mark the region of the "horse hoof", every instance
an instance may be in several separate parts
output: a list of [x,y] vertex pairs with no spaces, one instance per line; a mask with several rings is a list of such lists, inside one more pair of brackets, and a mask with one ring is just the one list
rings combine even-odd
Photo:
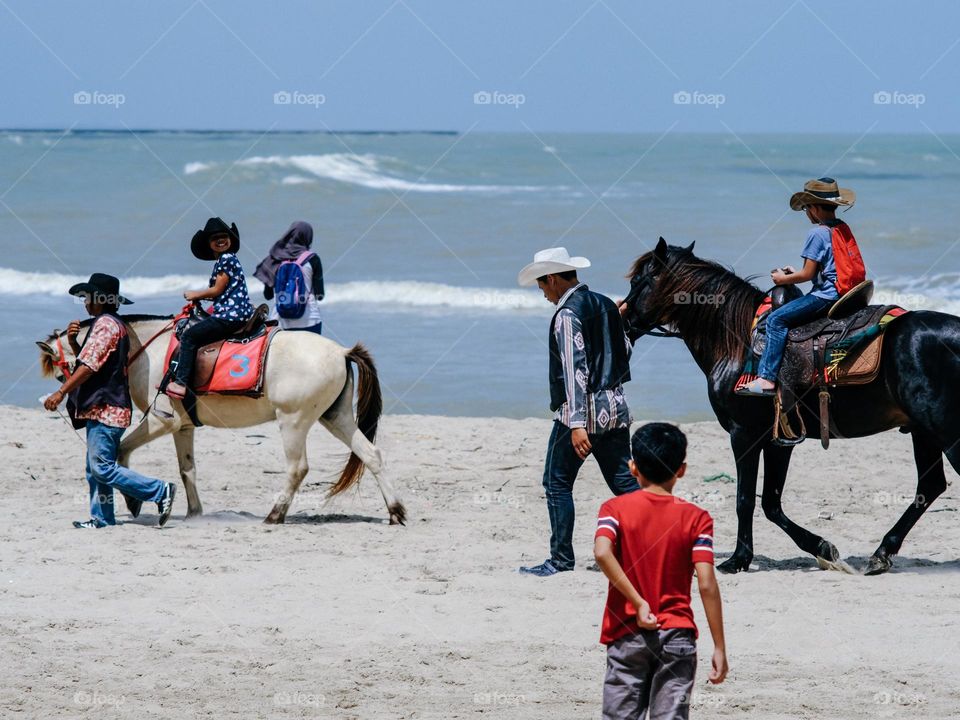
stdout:
[[837,571],[849,574],[855,574],[852,568],[844,561],[840,557],[838,549],[831,543],[823,539],[819,544],[817,554],[815,558],[820,569]]
[[274,525],[275,524],[283,524],[285,520],[285,516],[275,511],[271,511],[271,512],[264,520],[264,524]]
[[870,576],[879,575],[885,573],[891,569],[893,563],[889,556],[885,554],[874,554],[869,561],[867,567],[864,571],[864,575]]
[[185,517],[185,520],[195,519],[201,517],[203,513],[202,509],[193,511],[188,509],[188,511]]
[[726,574],[734,574],[740,572],[747,571],[751,562],[752,558],[742,558],[734,555],[727,560],[717,566],[718,570]]
[[389,522],[390,525],[405,525],[406,515],[406,510],[402,503],[398,502],[388,507],[389,515],[390,519]]

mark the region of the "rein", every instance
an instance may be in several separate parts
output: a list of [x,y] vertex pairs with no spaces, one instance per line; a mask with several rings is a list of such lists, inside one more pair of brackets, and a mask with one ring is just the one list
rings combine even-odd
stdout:
[[[127,363],[128,369],[150,345],[161,336],[170,331],[175,327],[177,322],[189,316],[189,312],[192,305],[189,305],[182,309],[180,313],[174,317],[165,325],[145,342],[133,353],[129,357]],[[56,340],[58,359],[54,361],[54,365],[59,368],[64,375],[65,379],[69,379],[73,373],[69,363],[66,359],[61,338],[59,334]]]
[[179,314],[172,318],[168,323],[145,342],[128,358],[127,367],[129,368],[133,363],[157,338],[173,329],[180,320],[189,317],[191,309],[193,308],[193,302],[182,308]]

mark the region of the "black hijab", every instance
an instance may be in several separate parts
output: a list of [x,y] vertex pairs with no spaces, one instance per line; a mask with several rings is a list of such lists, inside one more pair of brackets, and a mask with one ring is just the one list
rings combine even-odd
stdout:
[[313,229],[309,223],[302,221],[293,222],[284,235],[274,243],[268,254],[258,265],[253,276],[260,279],[266,287],[272,288],[274,284],[276,271],[282,262],[295,260],[304,252],[310,249],[313,239]]

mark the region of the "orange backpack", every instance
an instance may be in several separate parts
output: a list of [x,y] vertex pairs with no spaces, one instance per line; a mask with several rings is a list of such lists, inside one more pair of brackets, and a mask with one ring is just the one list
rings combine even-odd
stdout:
[[849,226],[841,220],[835,225],[830,226],[833,255],[837,274],[836,289],[841,297],[866,279],[866,269],[855,238]]

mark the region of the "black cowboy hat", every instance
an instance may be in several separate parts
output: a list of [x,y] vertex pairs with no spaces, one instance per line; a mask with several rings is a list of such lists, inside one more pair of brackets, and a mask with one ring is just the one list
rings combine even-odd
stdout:
[[68,291],[72,296],[90,295],[94,302],[109,305],[132,304],[132,301],[119,294],[119,279],[113,276],[101,273],[93,273],[88,282],[75,284]]
[[230,237],[231,243],[227,252],[236,253],[239,248],[239,232],[235,223],[228,226],[219,216],[208,219],[204,228],[196,232],[191,241],[191,250],[195,257],[202,260],[212,260],[216,258],[208,245],[211,237],[224,234]]

